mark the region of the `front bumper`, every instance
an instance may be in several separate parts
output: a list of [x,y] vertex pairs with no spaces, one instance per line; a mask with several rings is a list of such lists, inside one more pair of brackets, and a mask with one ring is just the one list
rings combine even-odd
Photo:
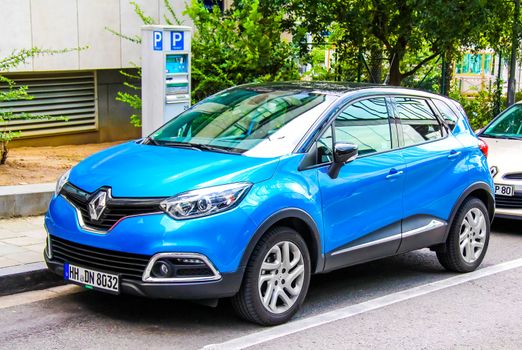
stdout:
[[[197,300],[212,299],[230,297],[236,294],[239,290],[241,284],[243,273],[243,269],[233,273],[227,273],[221,274],[221,279],[213,281],[195,282],[177,282],[173,283],[155,282],[145,282],[137,280],[122,278],[120,282],[120,293],[150,298],[173,299],[180,299]],[[63,263],[49,259],[46,253],[44,253],[45,260],[48,267],[51,271],[58,275],[63,276]]]
[[502,218],[507,219],[522,220],[522,209],[515,209],[499,208],[497,207],[495,211],[495,218]]

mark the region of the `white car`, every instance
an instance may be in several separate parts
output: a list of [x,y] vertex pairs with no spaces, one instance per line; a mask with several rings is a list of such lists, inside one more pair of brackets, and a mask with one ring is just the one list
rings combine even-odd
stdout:
[[522,220],[522,103],[517,103],[500,114],[489,123],[485,128],[478,132],[478,136],[489,145],[488,163],[495,183],[496,210],[495,217]]

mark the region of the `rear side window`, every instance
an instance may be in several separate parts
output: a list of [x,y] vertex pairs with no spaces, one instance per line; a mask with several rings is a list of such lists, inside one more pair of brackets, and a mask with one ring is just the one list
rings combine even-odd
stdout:
[[396,97],[395,99],[397,116],[400,120],[400,128],[402,131],[404,146],[408,146],[422,143],[438,139],[443,137],[442,131],[442,127],[433,111],[431,109],[427,101],[419,98],[403,97]]
[[454,111],[444,102],[440,100],[434,99],[433,98],[433,102],[440,113],[440,114],[446,122],[450,128],[452,132],[458,120],[458,117]]
[[354,103],[344,109],[335,120],[334,128],[335,134],[335,142],[346,143],[352,143],[358,145],[358,151],[360,155],[368,154],[390,150],[392,148],[389,118],[385,98],[372,98]]

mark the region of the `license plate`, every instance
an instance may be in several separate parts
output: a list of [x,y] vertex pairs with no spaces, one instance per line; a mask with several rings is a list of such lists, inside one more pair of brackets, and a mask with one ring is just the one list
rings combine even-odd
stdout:
[[509,196],[514,196],[514,186],[510,185],[505,185],[495,184],[495,193],[496,195]]
[[88,289],[98,289],[118,294],[119,292],[119,276],[117,275],[102,272],[65,263],[64,266],[64,279],[84,286]]

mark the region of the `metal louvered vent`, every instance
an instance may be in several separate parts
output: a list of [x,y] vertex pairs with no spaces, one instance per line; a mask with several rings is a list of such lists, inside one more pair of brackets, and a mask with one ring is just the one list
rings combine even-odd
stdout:
[[[36,136],[92,130],[97,129],[96,97],[96,84],[94,72],[76,72],[72,73],[49,73],[19,74],[5,75],[19,86],[28,86],[28,94],[34,97],[30,100],[24,100],[0,102],[0,111],[10,111],[15,114],[22,113],[29,113],[35,115],[49,116],[47,119],[18,119],[0,123],[0,129],[7,125],[7,130],[22,132],[22,137]],[[0,91],[7,91],[5,84],[0,86]],[[59,119],[52,119],[52,117],[64,117]]]

